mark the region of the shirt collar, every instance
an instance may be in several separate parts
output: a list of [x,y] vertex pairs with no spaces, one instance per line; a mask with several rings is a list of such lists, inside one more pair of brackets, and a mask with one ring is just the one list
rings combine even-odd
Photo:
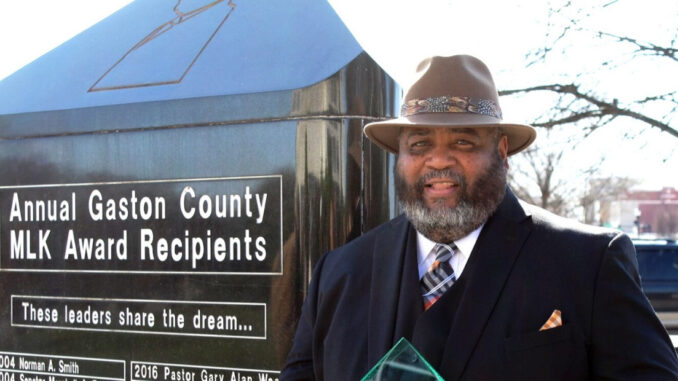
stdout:
[[[458,254],[462,255],[467,261],[476,243],[484,224],[482,225],[470,233],[466,236],[454,241],[454,243],[457,247],[459,251]],[[429,239],[418,231],[417,232],[418,258],[418,264],[423,263],[433,248],[437,243]]]

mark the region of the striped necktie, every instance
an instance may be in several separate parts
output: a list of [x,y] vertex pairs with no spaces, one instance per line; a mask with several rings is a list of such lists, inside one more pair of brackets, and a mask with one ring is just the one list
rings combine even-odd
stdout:
[[436,254],[436,258],[434,262],[421,279],[421,286],[424,302],[424,309],[426,310],[432,306],[456,281],[456,277],[449,261],[458,248],[452,243],[450,244],[438,244],[433,248]]

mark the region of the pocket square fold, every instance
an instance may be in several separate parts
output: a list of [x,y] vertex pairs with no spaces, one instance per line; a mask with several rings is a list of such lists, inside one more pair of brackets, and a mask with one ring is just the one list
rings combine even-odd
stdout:
[[538,331],[542,331],[562,326],[562,322],[561,311],[557,309],[553,311],[551,315],[548,319],[542,326]]

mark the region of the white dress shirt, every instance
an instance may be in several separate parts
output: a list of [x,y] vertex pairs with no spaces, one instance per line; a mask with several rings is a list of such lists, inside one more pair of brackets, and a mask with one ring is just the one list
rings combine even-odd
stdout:
[[[457,253],[450,259],[450,264],[453,269],[457,279],[460,277],[475,245],[484,224],[462,238],[454,241],[458,249]],[[436,256],[433,248],[437,243],[429,239],[417,231],[418,268],[419,276],[420,280],[434,262]]]

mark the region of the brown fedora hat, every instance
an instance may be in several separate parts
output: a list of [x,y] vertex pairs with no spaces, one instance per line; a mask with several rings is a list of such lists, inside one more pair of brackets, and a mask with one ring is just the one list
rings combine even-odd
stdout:
[[474,57],[466,55],[457,55],[449,57],[432,57],[421,62],[417,68],[418,78],[406,93],[401,109],[400,118],[367,124],[364,129],[366,136],[379,146],[393,153],[398,153],[400,127],[416,126],[421,127],[471,127],[475,128],[492,127],[501,127],[508,140],[508,154],[512,155],[528,147],[536,137],[536,130],[528,125],[503,122],[498,100],[498,94],[490,72],[484,63]]

